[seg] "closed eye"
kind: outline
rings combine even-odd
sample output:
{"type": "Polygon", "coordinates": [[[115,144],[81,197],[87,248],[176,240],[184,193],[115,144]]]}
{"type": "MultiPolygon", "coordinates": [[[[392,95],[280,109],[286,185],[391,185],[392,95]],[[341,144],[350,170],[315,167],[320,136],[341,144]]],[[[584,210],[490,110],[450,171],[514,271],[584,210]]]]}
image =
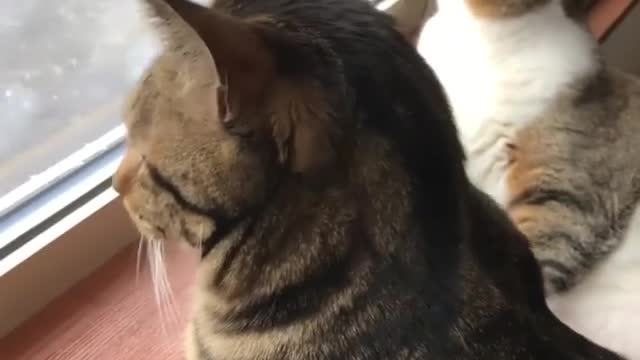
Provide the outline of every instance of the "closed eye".
{"type": "Polygon", "coordinates": [[[152,164],[143,156],[142,158],[144,164],[148,170],[152,181],[158,186],[170,194],[179,205],[186,209],[195,213],[206,217],[214,221],[221,221],[221,219],[227,219],[232,217],[221,209],[221,206],[216,206],[209,208],[204,208],[187,200],[182,194],[178,187],[162,174],[159,169],[152,164]]]}

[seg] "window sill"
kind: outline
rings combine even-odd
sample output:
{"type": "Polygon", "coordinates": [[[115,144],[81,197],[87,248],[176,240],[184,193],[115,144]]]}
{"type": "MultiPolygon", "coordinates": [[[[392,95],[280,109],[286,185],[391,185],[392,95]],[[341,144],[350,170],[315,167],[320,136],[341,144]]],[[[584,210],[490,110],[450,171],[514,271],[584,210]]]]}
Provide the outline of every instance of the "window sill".
{"type": "MultiPolygon", "coordinates": [[[[136,244],[130,244],[100,268],[50,304],[45,309],[8,335],[0,340],[0,359],[24,360],[43,359],[84,360],[108,360],[121,359],[154,360],[158,359],[183,360],[183,344],[184,324],[189,315],[191,287],[198,258],[196,252],[173,245],[167,253],[166,263],[179,317],[178,321],[161,320],[160,312],[153,296],[153,291],[148,271],[144,270],[136,278],[136,244]]],[[[122,234],[113,233],[106,236],[108,242],[125,242],[122,234]]],[[[113,208],[115,220],[120,220],[121,212],[117,206],[113,208]]]]}
{"type": "Polygon", "coordinates": [[[114,191],[109,189],[95,197],[59,221],[12,253],[0,263],[3,268],[3,273],[0,277],[0,294],[11,294],[11,296],[0,296],[0,337],[5,335],[44,307],[55,298],[94,271],[125,246],[138,237],[137,232],[131,224],[114,191]]]}
{"type": "Polygon", "coordinates": [[[0,297],[0,337],[9,332],[75,283],[89,274],[111,257],[126,244],[135,239],[137,235],[110,185],[110,178],[119,163],[123,149],[124,130],[121,126],[107,133],[99,139],[85,146],[45,171],[30,178],[27,182],[0,198],[0,293],[12,295],[0,297]]]}

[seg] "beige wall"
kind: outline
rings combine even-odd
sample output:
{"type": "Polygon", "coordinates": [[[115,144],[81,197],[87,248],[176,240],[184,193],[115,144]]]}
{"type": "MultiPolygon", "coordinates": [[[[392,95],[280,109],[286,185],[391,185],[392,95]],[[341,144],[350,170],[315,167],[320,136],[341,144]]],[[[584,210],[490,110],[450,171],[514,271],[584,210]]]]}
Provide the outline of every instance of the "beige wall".
{"type": "Polygon", "coordinates": [[[636,74],[640,75],[640,3],[633,7],[625,18],[618,25],[608,37],[605,41],[602,46],[605,58],[611,65],[636,74]]]}

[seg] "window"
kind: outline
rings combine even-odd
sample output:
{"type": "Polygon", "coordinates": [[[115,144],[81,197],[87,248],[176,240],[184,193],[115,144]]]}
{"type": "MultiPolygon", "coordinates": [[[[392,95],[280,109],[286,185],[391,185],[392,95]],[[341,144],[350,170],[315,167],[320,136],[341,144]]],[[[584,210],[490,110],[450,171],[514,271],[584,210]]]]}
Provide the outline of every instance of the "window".
{"type": "Polygon", "coordinates": [[[46,1],[24,0],[17,2],[0,2],[0,54],[0,93],[0,131],[3,137],[0,146],[0,261],[31,238],[34,229],[98,186],[108,187],[109,173],[116,164],[124,133],[120,126],[119,109],[123,93],[137,78],[155,51],[148,29],[139,19],[138,2],[126,0],[91,1],[77,0],[46,1]],[[99,167],[110,169],[101,173],[99,167]]]}
{"type": "MultiPolygon", "coordinates": [[[[103,190],[109,187],[109,176],[114,170],[123,147],[124,128],[120,125],[119,111],[123,95],[138,78],[157,49],[148,22],[141,21],[140,0],[108,0],[104,1],[68,0],[52,1],[24,0],[17,2],[0,2],[0,53],[11,55],[0,57],[0,132],[3,137],[0,146],[0,262],[62,215],[78,206],[83,195],[99,188],[103,190]]],[[[378,6],[389,6],[399,1],[393,0],[370,0],[378,6]]]]}
{"type": "Polygon", "coordinates": [[[92,270],[122,246],[123,240],[106,238],[103,234],[111,233],[132,240],[135,236],[134,230],[125,233],[119,229],[130,229],[121,211],[110,204],[117,196],[110,188],[110,178],[118,163],[124,147],[124,130],[120,123],[120,105],[127,90],[137,79],[157,50],[147,22],[141,21],[139,1],[129,0],[88,1],[84,0],[22,0],[0,2],[0,144],[0,293],[12,293],[16,298],[3,297],[0,301],[0,336],[92,270]]]}
{"type": "MultiPolygon", "coordinates": [[[[141,16],[141,0],[108,0],[98,1],[76,0],[22,0],[18,1],[0,1],[0,150],[0,293],[12,293],[12,297],[0,297],[0,337],[43,306],[51,299],[88,274],[137,236],[111,188],[110,179],[118,164],[124,148],[124,129],[121,125],[120,108],[124,96],[159,49],[149,23],[141,16]]],[[[211,0],[194,0],[206,4],[211,0]]]]}

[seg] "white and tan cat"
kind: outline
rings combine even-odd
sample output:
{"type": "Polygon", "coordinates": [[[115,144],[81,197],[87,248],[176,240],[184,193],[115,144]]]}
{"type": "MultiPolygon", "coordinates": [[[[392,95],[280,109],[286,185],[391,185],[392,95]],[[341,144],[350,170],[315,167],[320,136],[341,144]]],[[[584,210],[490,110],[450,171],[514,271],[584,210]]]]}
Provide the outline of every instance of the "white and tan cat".
{"type": "Polygon", "coordinates": [[[518,227],[527,235],[543,270],[550,306],[562,320],[591,339],[632,359],[640,359],[640,218],[637,210],[640,197],[640,80],[608,68],[601,60],[597,42],[580,21],[566,14],[569,1],[551,0],[439,0],[437,14],[426,23],[419,40],[419,51],[435,71],[448,96],[467,155],[466,168],[473,182],[505,207],[518,227]]]}

